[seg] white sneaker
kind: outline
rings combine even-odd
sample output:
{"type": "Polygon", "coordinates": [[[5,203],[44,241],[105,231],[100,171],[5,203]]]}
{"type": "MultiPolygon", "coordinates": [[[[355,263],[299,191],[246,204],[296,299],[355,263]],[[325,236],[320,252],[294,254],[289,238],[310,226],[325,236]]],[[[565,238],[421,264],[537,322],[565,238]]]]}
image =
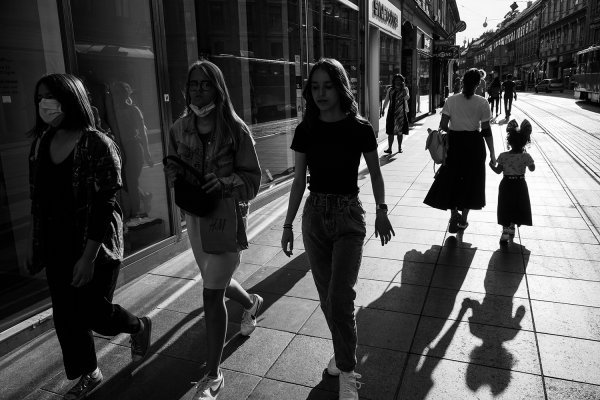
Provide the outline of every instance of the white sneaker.
{"type": "Polygon", "coordinates": [[[332,376],[338,376],[340,375],[340,371],[337,367],[335,359],[335,355],[332,355],[331,359],[329,361],[327,368],[327,373],[332,376]]]}
{"type": "Polygon", "coordinates": [[[362,384],[355,379],[361,378],[361,375],[353,371],[349,372],[340,371],[339,380],[339,400],[359,400],[358,391],[362,384]]]}
{"type": "Polygon", "coordinates": [[[259,312],[263,302],[263,298],[256,294],[251,294],[250,297],[252,298],[253,306],[249,309],[245,309],[243,313],[241,322],[240,333],[244,336],[249,336],[255,330],[256,326],[256,318],[259,312]]]}
{"type": "Polygon", "coordinates": [[[191,400],[216,400],[224,386],[224,377],[221,371],[219,371],[219,376],[215,378],[207,375],[202,378],[196,385],[196,391],[191,400]]]}

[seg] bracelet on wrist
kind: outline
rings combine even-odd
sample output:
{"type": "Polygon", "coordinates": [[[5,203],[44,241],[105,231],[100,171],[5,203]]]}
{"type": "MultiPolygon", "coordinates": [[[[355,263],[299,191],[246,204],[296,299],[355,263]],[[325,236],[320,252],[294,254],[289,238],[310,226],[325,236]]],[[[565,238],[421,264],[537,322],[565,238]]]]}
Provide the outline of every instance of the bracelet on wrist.
{"type": "Polygon", "coordinates": [[[293,225],[291,224],[284,224],[283,227],[284,230],[287,229],[293,230],[293,225]]]}

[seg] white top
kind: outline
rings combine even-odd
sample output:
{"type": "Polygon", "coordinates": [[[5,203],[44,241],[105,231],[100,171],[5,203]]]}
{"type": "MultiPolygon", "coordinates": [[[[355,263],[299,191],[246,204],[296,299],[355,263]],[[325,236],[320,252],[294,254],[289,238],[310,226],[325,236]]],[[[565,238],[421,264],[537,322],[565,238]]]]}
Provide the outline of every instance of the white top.
{"type": "Polygon", "coordinates": [[[480,129],[480,122],[485,122],[491,120],[491,114],[489,104],[485,98],[478,95],[473,95],[469,100],[462,93],[458,93],[449,97],[446,101],[443,107],[442,113],[450,117],[449,128],[456,131],[474,131],[480,129]]]}

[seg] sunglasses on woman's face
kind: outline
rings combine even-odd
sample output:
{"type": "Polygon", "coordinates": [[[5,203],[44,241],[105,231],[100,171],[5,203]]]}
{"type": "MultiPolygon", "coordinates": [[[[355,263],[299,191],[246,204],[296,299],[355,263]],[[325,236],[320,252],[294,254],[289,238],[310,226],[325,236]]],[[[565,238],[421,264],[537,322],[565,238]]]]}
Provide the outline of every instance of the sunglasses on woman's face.
{"type": "Polygon", "coordinates": [[[214,87],[211,81],[207,80],[203,80],[199,81],[195,80],[191,80],[189,83],[189,88],[192,90],[198,90],[199,88],[205,91],[210,89],[214,87]]]}

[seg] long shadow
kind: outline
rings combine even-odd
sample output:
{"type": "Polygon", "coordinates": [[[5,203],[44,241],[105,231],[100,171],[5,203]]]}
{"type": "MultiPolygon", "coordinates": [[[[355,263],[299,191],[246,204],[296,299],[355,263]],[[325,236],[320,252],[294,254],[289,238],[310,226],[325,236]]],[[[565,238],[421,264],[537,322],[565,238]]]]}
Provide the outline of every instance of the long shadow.
{"type": "MultiPolygon", "coordinates": [[[[150,356],[140,365],[130,364],[129,348],[120,347],[117,351],[100,358],[99,364],[105,375],[105,382],[87,397],[92,400],[118,399],[123,400],[135,400],[144,399],[148,400],[179,399],[186,397],[192,391],[194,382],[199,380],[204,374],[206,355],[206,335],[205,326],[202,322],[203,314],[203,307],[200,300],[199,307],[176,322],[165,331],[160,332],[157,325],[160,318],[156,318],[153,335],[161,335],[153,342],[149,352],[150,356]]],[[[268,293],[262,307],[262,313],[271,306],[309,272],[306,256],[300,255],[254,285],[250,292],[268,293]]],[[[240,335],[238,323],[243,308],[237,303],[227,299],[226,303],[229,313],[229,326],[222,361],[232,355],[248,338],[240,335]]],[[[244,379],[256,379],[242,375],[237,383],[243,385],[244,379]]]]}
{"type": "MultiPolygon", "coordinates": [[[[466,377],[467,386],[475,393],[481,386],[488,386],[495,397],[499,395],[509,386],[511,379],[511,370],[515,362],[515,356],[504,347],[504,342],[512,340],[516,337],[521,329],[521,322],[525,314],[526,309],[522,304],[518,306],[513,317],[513,306],[514,296],[523,279],[529,257],[525,257],[524,270],[519,266],[514,265],[514,257],[502,250],[496,250],[490,260],[484,282],[486,294],[481,303],[475,300],[465,299],[466,305],[472,309],[472,315],[469,319],[470,333],[482,340],[481,346],[475,346],[470,355],[470,362],[467,368],[466,377]],[[482,360],[494,360],[494,368],[481,367],[482,360]],[[497,269],[513,272],[505,274],[493,274],[497,269]],[[502,295],[494,295],[490,292],[497,292],[498,287],[502,287],[502,295]]],[[[521,246],[522,254],[529,254],[528,250],[521,246]]]]}
{"type": "Polygon", "coordinates": [[[453,236],[449,236],[446,240],[435,269],[430,286],[451,284],[449,285],[457,290],[444,290],[444,296],[437,296],[430,290],[426,299],[406,362],[397,389],[396,398],[402,398],[418,400],[427,398],[429,392],[434,385],[433,374],[438,364],[444,357],[467,309],[466,304],[463,304],[450,326],[441,334],[453,311],[458,294],[468,272],[477,248],[473,248],[471,244],[460,240],[453,236]],[[423,318],[424,313],[429,316],[423,318]]]}
{"type": "MultiPolygon", "coordinates": [[[[396,398],[401,381],[418,379],[419,383],[415,386],[416,392],[411,392],[409,399],[424,399],[433,384],[431,377],[433,371],[448,347],[466,308],[462,310],[457,319],[433,347],[432,342],[438,337],[453,309],[454,299],[449,297],[439,298],[425,297],[435,263],[441,250],[443,263],[463,266],[458,268],[444,266],[437,268],[436,278],[445,281],[451,280],[453,284],[460,286],[464,280],[476,250],[468,243],[460,242],[453,236],[446,239],[444,246],[434,245],[424,252],[413,250],[406,252],[403,258],[399,287],[393,278],[383,294],[356,313],[357,328],[359,343],[357,350],[357,363],[356,371],[362,375],[363,386],[359,392],[361,398],[383,400],[396,398]],[[429,318],[422,330],[416,323],[423,311],[426,301],[428,309],[435,309],[436,318],[429,318]],[[426,353],[425,362],[417,366],[418,357],[405,354],[421,354],[426,353]]],[[[324,370],[321,382],[315,386],[307,398],[311,400],[334,399],[338,389],[338,378],[329,376],[324,370]]]]}
{"type": "Polygon", "coordinates": [[[593,112],[596,113],[600,113],[600,104],[598,103],[594,103],[587,101],[576,101],[575,104],[579,107],[587,111],[593,112]]]}

